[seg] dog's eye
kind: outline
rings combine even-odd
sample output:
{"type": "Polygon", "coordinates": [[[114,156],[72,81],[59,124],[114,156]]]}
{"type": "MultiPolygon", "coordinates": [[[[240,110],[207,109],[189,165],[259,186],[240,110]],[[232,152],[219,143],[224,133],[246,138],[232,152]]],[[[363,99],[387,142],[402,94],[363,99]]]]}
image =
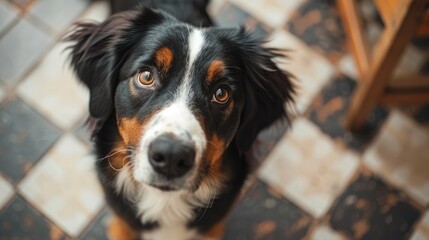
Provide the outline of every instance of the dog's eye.
{"type": "Polygon", "coordinates": [[[216,102],[217,103],[223,104],[227,103],[230,97],[230,93],[228,89],[224,87],[219,87],[215,92],[213,95],[212,101],[216,102]]]}
{"type": "Polygon", "coordinates": [[[137,74],[137,78],[136,79],[138,84],[144,86],[149,86],[153,84],[155,80],[155,77],[153,71],[150,69],[144,69],[144,70],[137,74]]]}

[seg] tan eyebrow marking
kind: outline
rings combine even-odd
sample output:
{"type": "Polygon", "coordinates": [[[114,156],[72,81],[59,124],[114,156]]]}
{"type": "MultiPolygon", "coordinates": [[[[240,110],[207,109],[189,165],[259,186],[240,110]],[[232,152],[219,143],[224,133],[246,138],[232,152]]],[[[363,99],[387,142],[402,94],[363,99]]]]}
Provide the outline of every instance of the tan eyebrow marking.
{"type": "Polygon", "coordinates": [[[207,71],[206,79],[206,83],[209,83],[213,81],[215,76],[223,73],[225,67],[223,61],[219,60],[214,60],[210,65],[207,71]]]}
{"type": "Polygon", "coordinates": [[[163,71],[164,73],[168,71],[170,69],[173,59],[173,55],[172,51],[168,48],[167,47],[163,47],[156,51],[155,56],[155,61],[157,65],[157,67],[163,71]]]}

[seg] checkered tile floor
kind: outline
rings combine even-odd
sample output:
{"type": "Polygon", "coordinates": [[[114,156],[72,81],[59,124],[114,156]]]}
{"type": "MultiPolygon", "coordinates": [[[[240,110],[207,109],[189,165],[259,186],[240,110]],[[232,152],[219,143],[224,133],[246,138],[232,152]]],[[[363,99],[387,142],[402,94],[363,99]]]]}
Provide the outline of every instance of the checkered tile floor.
{"type": "MultiPolygon", "coordinates": [[[[230,0],[213,0],[208,10],[218,25],[231,27],[244,24],[253,29],[272,34],[271,46],[290,49],[290,59],[279,66],[295,74],[299,82],[296,105],[297,115],[292,128],[283,134],[284,127],[278,126],[261,136],[261,144],[264,148],[255,155],[259,160],[264,159],[256,180],[230,217],[225,239],[405,239],[420,240],[429,238],[429,105],[423,107],[409,106],[391,109],[378,108],[374,110],[364,131],[356,136],[342,128],[342,121],[350,102],[350,97],[356,86],[356,69],[346,46],[346,35],[333,0],[230,0]]],[[[108,6],[102,2],[91,3],[84,0],[0,0],[0,239],[106,239],[105,228],[109,214],[93,171],[94,160],[83,124],[86,116],[88,92],[76,82],[67,64],[63,45],[59,40],[70,24],[77,19],[103,20],[108,14],[108,6]]],[[[429,62],[425,59],[422,47],[428,49],[428,40],[410,46],[406,55],[413,59],[411,65],[405,58],[403,70],[415,70],[429,73],[429,62]]]]}

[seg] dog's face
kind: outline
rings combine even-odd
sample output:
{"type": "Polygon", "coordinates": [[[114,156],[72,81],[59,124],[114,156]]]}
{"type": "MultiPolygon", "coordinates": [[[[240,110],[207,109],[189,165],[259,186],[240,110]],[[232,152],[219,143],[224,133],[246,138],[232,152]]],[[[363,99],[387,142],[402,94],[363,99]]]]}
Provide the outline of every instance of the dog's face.
{"type": "Polygon", "coordinates": [[[140,40],[122,66],[114,99],[119,131],[126,144],[133,146],[135,154],[133,158],[133,172],[135,180],[166,189],[191,188],[202,179],[202,175],[210,166],[214,167],[225,149],[231,142],[238,127],[244,101],[244,94],[240,76],[229,67],[239,67],[233,58],[228,61],[227,56],[232,54],[218,37],[218,30],[198,30],[181,25],[160,26],[146,37],[140,40]]]}
{"type": "Polygon", "coordinates": [[[291,99],[292,88],[288,77],[278,69],[272,61],[276,54],[261,46],[261,42],[242,30],[210,28],[200,29],[181,23],[164,13],[147,9],[115,15],[100,25],[82,23],[68,39],[77,42],[72,48],[72,63],[78,76],[90,89],[90,114],[102,121],[113,114],[116,120],[121,142],[130,149],[128,160],[131,164],[132,174],[135,181],[156,187],[163,190],[185,190],[194,191],[209,177],[218,177],[224,171],[222,157],[226,149],[233,147],[240,153],[248,150],[254,139],[261,130],[285,114],[283,104],[291,99]]]}

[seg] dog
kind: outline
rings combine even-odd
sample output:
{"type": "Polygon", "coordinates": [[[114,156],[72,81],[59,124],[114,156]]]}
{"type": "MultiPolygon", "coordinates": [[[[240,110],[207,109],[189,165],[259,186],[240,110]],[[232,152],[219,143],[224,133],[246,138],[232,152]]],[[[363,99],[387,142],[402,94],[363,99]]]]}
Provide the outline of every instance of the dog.
{"type": "Polygon", "coordinates": [[[100,24],[84,22],[76,23],[66,38],[70,43],[70,62],[78,79],[88,87],[90,93],[89,108],[90,118],[93,125],[93,141],[98,160],[96,164],[97,173],[105,194],[106,200],[115,214],[107,231],[111,239],[221,239],[225,218],[238,198],[250,171],[245,156],[259,132],[277,120],[289,117],[284,104],[293,102],[293,85],[290,75],[277,67],[273,60],[281,55],[278,50],[264,47],[265,39],[242,28],[214,28],[206,10],[208,1],[198,0],[176,1],[154,1],[143,1],[142,5],[136,7],[138,1],[112,1],[113,15],[100,24]]]}

